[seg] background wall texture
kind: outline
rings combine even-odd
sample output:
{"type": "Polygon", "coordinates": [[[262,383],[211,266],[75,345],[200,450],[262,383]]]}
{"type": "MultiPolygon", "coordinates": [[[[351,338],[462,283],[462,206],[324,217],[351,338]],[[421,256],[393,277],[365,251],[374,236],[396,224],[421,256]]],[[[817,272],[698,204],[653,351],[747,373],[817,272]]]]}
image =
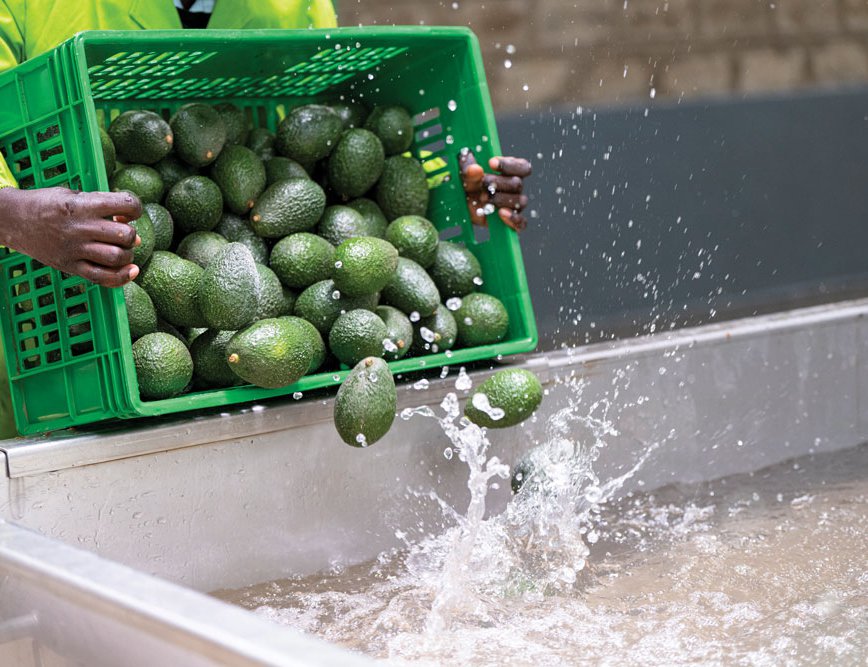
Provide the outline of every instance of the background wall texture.
{"type": "Polygon", "coordinates": [[[467,25],[479,36],[496,112],[516,111],[557,106],[633,104],[644,99],[674,99],[714,95],[737,95],[868,82],[868,0],[339,0],[340,25],[398,24],[467,25]]]}

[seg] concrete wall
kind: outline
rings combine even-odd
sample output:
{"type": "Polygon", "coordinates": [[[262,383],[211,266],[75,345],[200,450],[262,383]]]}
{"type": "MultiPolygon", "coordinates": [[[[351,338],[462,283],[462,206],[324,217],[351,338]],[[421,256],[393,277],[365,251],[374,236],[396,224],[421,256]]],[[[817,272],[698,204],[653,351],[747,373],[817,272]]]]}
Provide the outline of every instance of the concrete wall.
{"type": "Polygon", "coordinates": [[[742,94],[868,82],[868,0],[339,0],[338,5],[341,25],[398,24],[469,25],[480,38],[495,107],[499,112],[567,105],[629,103],[650,99],[678,99],[701,95],[742,94]]]}

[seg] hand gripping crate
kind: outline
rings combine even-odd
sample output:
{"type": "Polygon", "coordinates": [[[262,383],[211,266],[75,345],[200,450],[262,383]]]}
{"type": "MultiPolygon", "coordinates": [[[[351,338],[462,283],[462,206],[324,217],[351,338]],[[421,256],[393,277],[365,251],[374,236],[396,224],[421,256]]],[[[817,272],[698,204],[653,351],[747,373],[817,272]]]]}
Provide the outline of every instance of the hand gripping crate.
{"type": "MultiPolygon", "coordinates": [[[[483,290],[501,298],[509,312],[510,326],[506,339],[497,344],[401,360],[390,364],[395,374],[531,351],[536,347],[537,337],[517,236],[498,221],[481,233],[468,220],[456,159],[461,146],[473,149],[483,164],[500,150],[477,40],[468,29],[413,27],[294,31],[148,31],[84,33],[0,76],[0,147],[22,188],[65,186],[86,191],[109,189],[97,131],[123,110],[147,108],[167,116],[184,103],[229,101],[245,109],[253,125],[273,129],[291,106],[346,97],[368,104],[402,104],[414,114],[415,136],[411,151],[424,163],[432,193],[429,215],[444,239],[465,244],[479,258],[485,279],[483,290]]],[[[197,392],[166,400],[142,401],[139,396],[122,290],[102,288],[47,267],[23,255],[2,248],[0,259],[0,319],[17,425],[21,433],[30,434],[109,419],[157,415],[270,398],[339,384],[347,370],[306,376],[292,386],[274,390],[248,386],[197,392]]]]}

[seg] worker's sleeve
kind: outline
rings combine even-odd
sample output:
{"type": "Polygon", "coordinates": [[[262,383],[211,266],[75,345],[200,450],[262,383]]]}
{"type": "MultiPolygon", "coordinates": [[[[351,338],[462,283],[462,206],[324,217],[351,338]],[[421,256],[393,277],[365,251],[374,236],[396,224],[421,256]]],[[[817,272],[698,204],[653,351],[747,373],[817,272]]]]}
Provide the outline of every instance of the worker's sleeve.
{"type": "Polygon", "coordinates": [[[312,28],[332,28],[337,27],[337,16],[333,4],[331,0],[310,0],[308,7],[308,17],[312,28]]]}
{"type": "MultiPolygon", "coordinates": [[[[20,26],[23,21],[25,8],[23,0],[0,0],[0,73],[13,68],[23,60],[24,41],[20,26]]],[[[0,189],[11,186],[17,188],[17,184],[5,160],[0,155],[0,189]]]]}

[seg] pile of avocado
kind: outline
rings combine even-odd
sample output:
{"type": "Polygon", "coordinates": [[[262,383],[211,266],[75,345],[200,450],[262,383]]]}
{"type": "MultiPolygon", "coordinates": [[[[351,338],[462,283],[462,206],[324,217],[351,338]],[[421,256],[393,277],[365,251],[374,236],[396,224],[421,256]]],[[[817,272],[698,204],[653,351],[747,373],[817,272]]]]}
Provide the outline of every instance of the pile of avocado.
{"type": "Polygon", "coordinates": [[[111,190],[133,192],[144,202],[144,215],[133,223],[142,241],[134,256],[142,272],[124,289],[141,399],[166,399],[190,390],[212,390],[246,383],[271,389],[288,386],[307,374],[354,366],[340,394],[335,423],[344,440],[354,445],[369,445],[387,431],[394,416],[395,388],[386,361],[502,341],[510,327],[506,308],[496,297],[477,291],[483,283],[479,261],[464,246],[440,241],[436,227],[426,218],[429,196],[424,167],[407,152],[413,140],[412,118],[405,108],[389,105],[368,111],[357,103],[295,106],[278,124],[276,132],[253,127],[246,113],[230,103],[182,105],[168,120],[148,110],[129,110],[115,117],[101,137],[111,190]],[[374,404],[384,408],[373,418],[374,404]]]}

